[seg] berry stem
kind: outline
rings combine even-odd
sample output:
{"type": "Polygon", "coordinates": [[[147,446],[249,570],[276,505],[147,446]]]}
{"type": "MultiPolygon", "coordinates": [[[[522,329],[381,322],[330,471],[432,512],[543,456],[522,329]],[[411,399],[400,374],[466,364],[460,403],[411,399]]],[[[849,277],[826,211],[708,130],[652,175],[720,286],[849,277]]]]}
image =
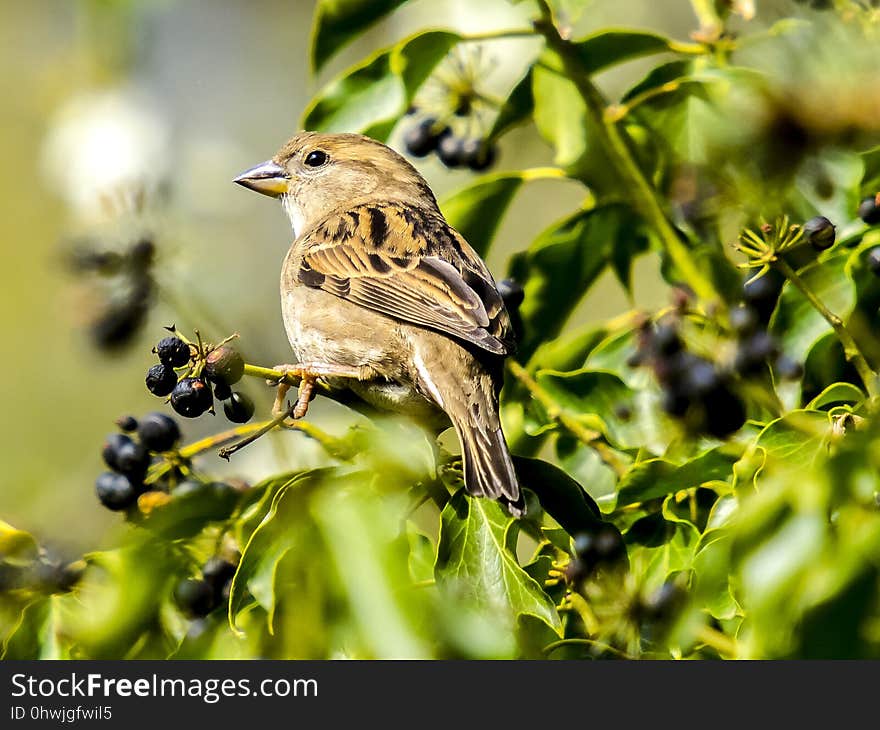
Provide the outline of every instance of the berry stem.
{"type": "Polygon", "coordinates": [[[546,411],[548,416],[566,429],[580,441],[597,452],[602,461],[612,469],[618,476],[622,476],[627,470],[626,466],[608,445],[599,439],[603,438],[600,432],[586,427],[575,418],[568,414],[564,410],[543,387],[539,385],[524,367],[519,363],[512,359],[507,362],[509,370],[513,375],[529,392],[535,400],[539,402],[546,411]]]}
{"type": "Polygon", "coordinates": [[[779,257],[772,263],[804,296],[832,327],[843,347],[846,359],[852,363],[860,377],[870,398],[878,396],[877,381],[877,374],[872,370],[858,345],[841,318],[829,310],[807,284],[783,258],[779,257]]]}
{"type": "Polygon", "coordinates": [[[618,127],[612,114],[608,114],[605,99],[592,81],[574,44],[562,36],[553,21],[551,9],[546,0],[537,0],[543,17],[535,22],[535,29],[545,38],[548,48],[557,54],[561,61],[566,75],[577,88],[596,127],[598,139],[630,193],[632,205],[657,234],[666,252],[684,280],[701,299],[717,306],[721,301],[712,282],[701,270],[669,220],[656,191],[640,169],[631,152],[632,143],[625,131],[618,127]]]}

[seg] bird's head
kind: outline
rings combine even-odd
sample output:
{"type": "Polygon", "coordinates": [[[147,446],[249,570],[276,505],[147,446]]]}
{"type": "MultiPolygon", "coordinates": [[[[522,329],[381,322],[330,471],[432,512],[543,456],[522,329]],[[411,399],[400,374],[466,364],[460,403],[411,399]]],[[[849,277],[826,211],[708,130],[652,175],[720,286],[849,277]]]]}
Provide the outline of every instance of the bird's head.
{"type": "Polygon", "coordinates": [[[295,233],[299,235],[332,212],[365,201],[404,200],[408,202],[436,208],[436,200],[424,179],[403,157],[382,143],[362,135],[302,132],[290,139],[273,158],[250,169],[235,178],[234,182],[261,193],[281,199],[295,233]]]}

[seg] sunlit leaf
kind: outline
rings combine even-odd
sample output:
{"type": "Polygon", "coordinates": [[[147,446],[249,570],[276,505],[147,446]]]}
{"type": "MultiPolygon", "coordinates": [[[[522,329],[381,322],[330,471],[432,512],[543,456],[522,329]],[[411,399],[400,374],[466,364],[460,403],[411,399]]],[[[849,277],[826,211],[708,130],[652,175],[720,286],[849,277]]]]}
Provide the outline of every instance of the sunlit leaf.
{"type": "Polygon", "coordinates": [[[319,0],[316,7],[311,36],[311,63],[317,71],[336,53],[375,23],[403,4],[407,0],[319,0]]]}
{"type": "Polygon", "coordinates": [[[557,631],[561,631],[561,622],[553,602],[543,590],[520,566],[515,555],[516,523],[497,503],[484,499],[467,497],[463,489],[453,496],[441,514],[441,530],[435,574],[439,584],[456,593],[465,596],[476,606],[513,626],[517,616],[523,614],[535,616],[557,631]]]}

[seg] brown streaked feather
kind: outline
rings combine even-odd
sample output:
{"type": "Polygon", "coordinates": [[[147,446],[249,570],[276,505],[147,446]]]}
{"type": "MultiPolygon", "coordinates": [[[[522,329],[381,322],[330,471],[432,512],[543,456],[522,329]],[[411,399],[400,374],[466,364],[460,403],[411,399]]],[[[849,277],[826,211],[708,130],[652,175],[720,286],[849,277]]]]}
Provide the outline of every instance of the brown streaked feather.
{"type": "Polygon", "coordinates": [[[298,257],[297,280],[304,285],[323,289],[339,297],[394,318],[443,332],[499,355],[510,354],[513,350],[512,330],[508,315],[491,276],[480,258],[460,235],[450,227],[438,212],[396,201],[360,205],[348,210],[334,212],[316,225],[296,242],[298,257]]]}

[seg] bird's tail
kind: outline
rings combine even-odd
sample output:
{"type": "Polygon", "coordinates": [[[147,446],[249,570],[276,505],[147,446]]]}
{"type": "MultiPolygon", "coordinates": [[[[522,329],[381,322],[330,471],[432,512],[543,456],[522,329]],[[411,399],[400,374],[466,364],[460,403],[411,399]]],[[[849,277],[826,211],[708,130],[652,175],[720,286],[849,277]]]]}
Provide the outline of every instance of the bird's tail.
{"type": "Polygon", "coordinates": [[[525,504],[514,469],[510,453],[496,415],[495,424],[475,423],[472,419],[460,422],[453,419],[461,444],[466,489],[471,495],[495,499],[504,504],[513,516],[520,517],[524,514],[525,504]]]}

